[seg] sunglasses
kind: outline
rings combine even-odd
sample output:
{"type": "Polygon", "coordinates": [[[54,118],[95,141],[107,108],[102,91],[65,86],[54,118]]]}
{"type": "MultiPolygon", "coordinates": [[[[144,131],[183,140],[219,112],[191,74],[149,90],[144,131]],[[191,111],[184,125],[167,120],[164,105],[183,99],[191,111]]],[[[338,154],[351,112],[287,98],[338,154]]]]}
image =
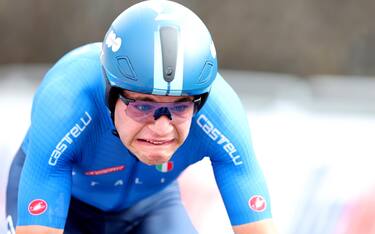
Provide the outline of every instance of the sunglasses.
{"type": "Polygon", "coordinates": [[[131,99],[119,94],[119,98],[127,107],[125,112],[129,117],[138,122],[143,123],[152,122],[156,120],[162,116],[165,116],[175,123],[180,123],[185,121],[191,119],[193,115],[198,109],[198,107],[201,101],[201,97],[191,100],[187,101],[167,102],[162,102],[146,101],[131,99]]]}

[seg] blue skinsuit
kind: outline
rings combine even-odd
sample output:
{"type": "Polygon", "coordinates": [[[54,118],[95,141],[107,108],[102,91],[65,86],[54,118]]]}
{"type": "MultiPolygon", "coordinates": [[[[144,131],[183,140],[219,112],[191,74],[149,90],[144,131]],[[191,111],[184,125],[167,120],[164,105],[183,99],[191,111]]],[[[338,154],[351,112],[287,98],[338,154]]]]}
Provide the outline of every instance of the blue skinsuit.
{"type": "Polygon", "coordinates": [[[256,221],[271,217],[269,198],[265,182],[252,148],[246,115],[236,94],[219,74],[215,81],[209,97],[205,105],[193,118],[189,135],[185,142],[176,152],[171,159],[167,170],[162,171],[159,167],[146,165],[136,159],[113,133],[114,128],[108,109],[105,104],[105,81],[102,76],[100,61],[101,43],[96,43],[81,47],[67,54],[50,69],[37,91],[33,102],[31,124],[22,147],[26,157],[19,185],[18,218],[18,225],[41,225],[63,229],[65,223],[71,196],[104,211],[118,211],[132,206],[139,201],[158,192],[176,180],[182,171],[190,165],[206,157],[210,158],[217,183],[233,226],[256,221]],[[28,209],[30,202],[36,199],[43,199],[49,206],[41,215],[31,215],[28,209]],[[249,200],[253,195],[261,195],[268,204],[263,211],[250,209],[249,200]]]}

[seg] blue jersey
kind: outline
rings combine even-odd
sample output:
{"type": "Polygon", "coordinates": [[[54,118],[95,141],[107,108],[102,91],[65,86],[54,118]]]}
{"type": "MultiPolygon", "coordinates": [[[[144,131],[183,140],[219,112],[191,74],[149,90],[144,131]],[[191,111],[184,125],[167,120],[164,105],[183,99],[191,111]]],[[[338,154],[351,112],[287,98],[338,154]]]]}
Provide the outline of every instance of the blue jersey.
{"type": "Polygon", "coordinates": [[[101,44],[96,43],[81,47],[67,54],[54,65],[46,75],[37,91],[33,101],[31,124],[22,146],[26,156],[20,182],[18,208],[18,225],[40,225],[63,229],[68,211],[70,198],[72,196],[104,211],[117,211],[130,207],[139,201],[160,191],[175,180],[186,167],[208,156],[211,161],[216,180],[232,224],[237,225],[252,222],[271,217],[269,198],[264,178],[254,155],[251,143],[246,115],[236,94],[220,75],[216,78],[206,104],[193,118],[189,134],[183,145],[175,152],[170,161],[161,165],[151,166],[144,164],[128,151],[119,138],[113,134],[114,126],[105,102],[105,81],[102,75],[100,60],[101,44]]]}

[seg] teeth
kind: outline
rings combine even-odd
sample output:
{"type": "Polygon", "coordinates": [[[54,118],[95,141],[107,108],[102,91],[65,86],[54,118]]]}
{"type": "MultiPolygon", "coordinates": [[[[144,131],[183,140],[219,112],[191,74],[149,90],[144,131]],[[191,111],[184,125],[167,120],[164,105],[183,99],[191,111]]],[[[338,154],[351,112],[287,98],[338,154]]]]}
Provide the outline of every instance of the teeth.
{"type": "Polygon", "coordinates": [[[167,141],[162,141],[150,140],[146,139],[145,141],[156,145],[160,145],[164,143],[165,142],[167,141]]]}

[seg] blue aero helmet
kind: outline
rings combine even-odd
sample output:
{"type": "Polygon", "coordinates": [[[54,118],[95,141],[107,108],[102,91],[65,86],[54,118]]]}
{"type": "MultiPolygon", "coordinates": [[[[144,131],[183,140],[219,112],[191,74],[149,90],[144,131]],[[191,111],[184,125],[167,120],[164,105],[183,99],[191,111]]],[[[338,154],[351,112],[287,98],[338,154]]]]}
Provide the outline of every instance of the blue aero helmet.
{"type": "Polygon", "coordinates": [[[169,96],[199,96],[203,98],[198,109],[203,105],[209,93],[212,84],[217,74],[217,64],[216,51],[209,31],[197,15],[187,8],[175,2],[163,0],[152,0],[135,4],[120,14],[113,22],[105,36],[102,46],[101,61],[103,72],[107,82],[106,103],[112,113],[120,90],[127,90],[142,93],[169,96]]]}

